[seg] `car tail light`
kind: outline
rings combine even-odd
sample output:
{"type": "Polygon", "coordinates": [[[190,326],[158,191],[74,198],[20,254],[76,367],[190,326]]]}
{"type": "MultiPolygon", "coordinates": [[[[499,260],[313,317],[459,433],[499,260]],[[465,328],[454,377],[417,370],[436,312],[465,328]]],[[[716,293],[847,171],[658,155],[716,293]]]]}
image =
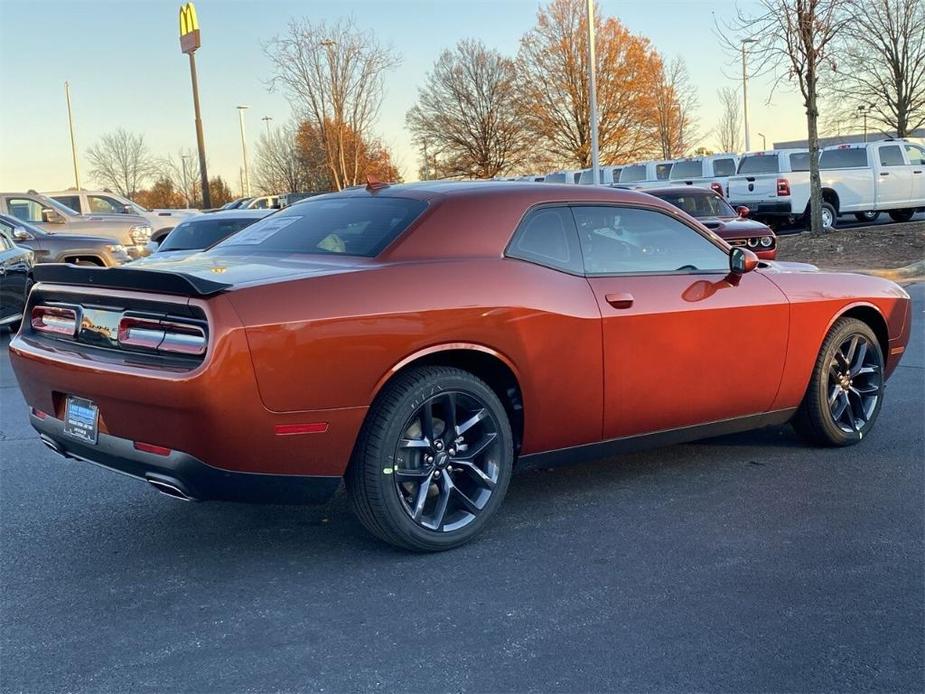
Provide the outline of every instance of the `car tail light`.
{"type": "Polygon", "coordinates": [[[72,337],[77,333],[78,324],[77,311],[70,308],[51,306],[37,306],[32,309],[31,316],[31,328],[37,332],[49,334],[63,335],[72,337]]]}
{"type": "Polygon", "coordinates": [[[43,411],[33,407],[31,409],[32,415],[41,420],[47,419],[49,415],[43,411]]]}
{"type": "Polygon", "coordinates": [[[126,316],[121,319],[118,328],[118,344],[122,346],[179,354],[200,355],[206,351],[206,333],[200,326],[149,318],[126,316]]]}
{"type": "Polygon", "coordinates": [[[790,196],[791,194],[789,183],[788,179],[784,178],[777,178],[777,196],[790,196]]]}
{"type": "Polygon", "coordinates": [[[723,197],[724,193],[723,187],[719,182],[714,182],[709,186],[713,191],[723,197]]]}

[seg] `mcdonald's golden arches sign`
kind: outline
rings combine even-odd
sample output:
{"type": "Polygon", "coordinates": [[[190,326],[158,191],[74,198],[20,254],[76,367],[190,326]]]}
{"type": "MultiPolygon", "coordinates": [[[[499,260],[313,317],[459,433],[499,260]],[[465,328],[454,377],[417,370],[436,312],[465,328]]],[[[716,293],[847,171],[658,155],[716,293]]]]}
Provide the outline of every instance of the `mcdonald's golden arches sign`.
{"type": "Polygon", "coordinates": [[[200,47],[201,43],[198,21],[195,7],[192,2],[188,2],[180,7],[179,16],[179,27],[181,51],[184,53],[191,53],[200,47]]]}

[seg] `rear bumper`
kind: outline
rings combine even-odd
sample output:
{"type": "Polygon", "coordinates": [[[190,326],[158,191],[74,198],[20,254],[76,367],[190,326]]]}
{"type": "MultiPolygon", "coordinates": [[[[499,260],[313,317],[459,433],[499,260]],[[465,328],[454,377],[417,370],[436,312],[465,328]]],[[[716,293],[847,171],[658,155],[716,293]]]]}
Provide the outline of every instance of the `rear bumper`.
{"type": "Polygon", "coordinates": [[[30,421],[46,445],[65,457],[92,463],[152,484],[161,490],[175,490],[171,495],[190,500],[215,500],[260,503],[299,504],[322,503],[331,497],[340,484],[341,478],[336,476],[281,475],[234,472],[213,467],[186,453],[175,451],[163,455],[137,450],[131,440],[100,433],[97,444],[89,444],[65,435],[62,421],[50,416],[43,418],[30,414],[30,421]]]}
{"type": "Polygon", "coordinates": [[[789,217],[793,215],[789,198],[780,200],[762,200],[758,201],[736,200],[730,200],[729,203],[734,209],[741,206],[749,207],[749,217],[789,217]]]}

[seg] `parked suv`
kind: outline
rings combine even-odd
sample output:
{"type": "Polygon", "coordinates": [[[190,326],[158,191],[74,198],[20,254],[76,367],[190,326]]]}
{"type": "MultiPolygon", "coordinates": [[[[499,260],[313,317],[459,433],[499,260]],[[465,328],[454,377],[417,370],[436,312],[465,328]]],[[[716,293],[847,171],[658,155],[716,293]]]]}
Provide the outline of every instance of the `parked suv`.
{"type": "Polygon", "coordinates": [[[124,246],[129,256],[135,258],[146,256],[151,253],[147,246],[151,238],[152,229],[149,223],[142,217],[131,215],[81,215],[65,205],[38,193],[31,191],[27,193],[0,193],[0,212],[37,226],[41,229],[57,234],[93,235],[111,239],[114,244],[124,246]]]}
{"type": "MultiPolygon", "coordinates": [[[[819,161],[823,201],[823,226],[834,227],[839,214],[853,213],[860,221],[868,221],[884,210],[896,221],[909,221],[918,208],[925,207],[925,148],[902,140],[889,139],[870,143],[836,145],[822,149],[819,161]]],[[[805,150],[777,150],[743,155],[737,174],[729,179],[729,198],[732,206],[747,205],[756,217],[779,221],[793,221],[808,214],[810,193],[809,174],[809,153],[805,150]]]]}
{"type": "Polygon", "coordinates": [[[128,214],[143,217],[152,227],[151,241],[160,243],[172,229],[184,219],[198,212],[194,210],[160,209],[147,209],[132,201],[113,193],[106,191],[69,190],[44,194],[80,214],[89,215],[119,215],[128,214]]]}
{"type": "Polygon", "coordinates": [[[66,263],[110,267],[119,266],[131,260],[124,247],[107,238],[72,234],[54,234],[43,230],[29,223],[7,215],[0,215],[0,234],[17,245],[29,249],[34,253],[35,263],[66,263]]]}

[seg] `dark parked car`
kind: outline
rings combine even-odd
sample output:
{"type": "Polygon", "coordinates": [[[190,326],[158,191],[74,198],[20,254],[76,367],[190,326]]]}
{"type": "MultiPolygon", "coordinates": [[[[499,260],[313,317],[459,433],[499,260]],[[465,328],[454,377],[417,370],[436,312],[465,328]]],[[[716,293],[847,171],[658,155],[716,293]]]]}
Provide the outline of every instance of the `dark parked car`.
{"type": "Polygon", "coordinates": [[[108,267],[118,266],[132,260],[124,247],[105,237],[87,236],[72,234],[56,234],[45,231],[36,226],[8,215],[0,214],[0,234],[15,244],[31,250],[34,254],[36,263],[67,263],[108,267]]]}
{"type": "Polygon", "coordinates": [[[8,326],[11,331],[16,331],[23,315],[28,292],[32,283],[33,253],[28,249],[17,246],[8,238],[0,233],[0,326],[8,326]]]}
{"type": "Polygon", "coordinates": [[[710,189],[691,186],[675,186],[663,188],[646,190],[645,192],[669,203],[689,214],[732,246],[743,246],[754,252],[761,260],[775,260],[777,253],[777,241],[775,233],[766,224],[748,217],[749,209],[744,207],[734,210],[723,197],[710,189]]]}
{"type": "MultiPolygon", "coordinates": [[[[180,259],[205,249],[267,216],[275,210],[267,209],[256,209],[254,210],[228,210],[196,215],[185,220],[172,230],[153,254],[149,256],[150,260],[180,259]]],[[[144,259],[135,264],[146,264],[149,259],[144,259]]]]}

